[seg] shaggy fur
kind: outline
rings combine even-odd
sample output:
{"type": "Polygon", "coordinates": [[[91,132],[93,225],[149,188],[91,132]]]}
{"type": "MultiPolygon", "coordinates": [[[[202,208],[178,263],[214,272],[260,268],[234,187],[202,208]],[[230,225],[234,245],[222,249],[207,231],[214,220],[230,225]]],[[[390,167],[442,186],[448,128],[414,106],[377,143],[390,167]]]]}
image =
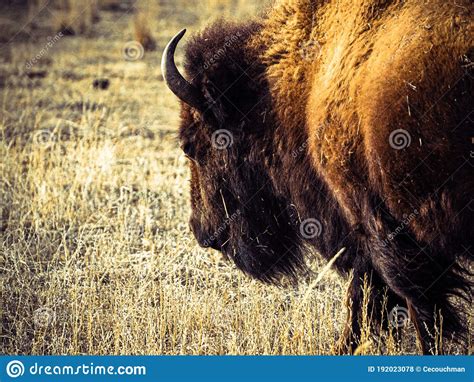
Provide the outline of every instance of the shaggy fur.
{"type": "Polygon", "coordinates": [[[347,249],[334,265],[343,274],[354,273],[349,295],[352,309],[345,341],[351,349],[358,343],[363,277],[371,282],[370,308],[376,322],[383,319],[384,295],[388,295],[387,311],[397,305],[409,307],[425,352],[436,345],[430,334],[441,314],[443,318],[442,336],[466,341],[466,321],[452,297],[459,296],[471,303],[472,276],[464,266],[473,260],[474,218],[473,129],[469,116],[473,103],[472,3],[460,0],[455,4],[441,0],[411,1],[383,0],[289,0],[279,2],[261,21],[243,25],[219,22],[204,31],[187,45],[185,67],[188,78],[205,95],[206,105],[198,112],[183,103],[180,136],[183,149],[190,159],[192,214],[190,224],[199,244],[220,250],[245,272],[259,280],[278,283],[284,275],[295,281],[305,268],[306,249],[310,245],[328,260],[343,246],[347,249]],[[409,133],[411,145],[397,151],[391,145],[390,136],[398,128],[409,133]],[[222,128],[231,133],[233,144],[223,150],[216,149],[212,141],[214,133],[222,128]],[[317,219],[321,224],[322,232],[309,238],[301,228],[308,219],[317,219]]]}

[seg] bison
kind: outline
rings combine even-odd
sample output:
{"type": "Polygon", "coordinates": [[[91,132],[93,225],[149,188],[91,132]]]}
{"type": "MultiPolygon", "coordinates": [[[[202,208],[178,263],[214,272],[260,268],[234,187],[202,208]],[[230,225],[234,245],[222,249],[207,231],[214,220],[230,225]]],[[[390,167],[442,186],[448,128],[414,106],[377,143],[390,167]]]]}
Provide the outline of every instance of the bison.
{"type": "Polygon", "coordinates": [[[282,0],[259,19],[243,23],[217,21],[192,39],[186,47],[184,65],[187,80],[178,70],[173,57],[185,30],[173,37],[165,49],[161,66],[167,86],[181,101],[180,144],[191,166],[191,229],[200,245],[219,250],[246,274],[265,282],[296,281],[307,268],[308,248],[314,248],[344,276],[352,275],[348,295],[349,319],[341,337],[341,352],[352,351],[359,345],[364,282],[369,283],[368,309],[377,329],[389,321],[386,315],[403,308],[413,321],[422,353],[441,352],[442,339],[452,339],[465,344],[469,334],[466,304],[471,303],[474,229],[474,184],[473,75],[472,2],[468,0],[446,1],[357,0],[353,1],[282,0]]]}

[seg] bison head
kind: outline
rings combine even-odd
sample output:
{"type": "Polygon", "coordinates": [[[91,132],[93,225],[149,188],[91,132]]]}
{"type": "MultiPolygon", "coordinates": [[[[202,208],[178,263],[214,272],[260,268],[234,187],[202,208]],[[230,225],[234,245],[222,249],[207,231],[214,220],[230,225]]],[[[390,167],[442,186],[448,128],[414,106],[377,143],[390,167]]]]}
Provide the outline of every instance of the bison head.
{"type": "Polygon", "coordinates": [[[300,249],[301,245],[288,199],[276,192],[268,168],[277,165],[278,159],[273,153],[273,130],[276,125],[272,122],[271,99],[264,74],[265,69],[258,59],[258,47],[252,47],[249,41],[259,26],[255,25],[239,26],[219,23],[204,31],[187,46],[185,60],[187,80],[179,73],[174,60],[175,49],[185,30],[177,34],[168,44],[163,54],[162,71],[167,85],[182,102],[180,134],[181,147],[189,160],[191,176],[191,211],[190,226],[199,244],[204,247],[211,247],[220,251],[246,273],[263,281],[276,282],[284,275],[296,276],[297,271],[305,267],[300,249]]]}

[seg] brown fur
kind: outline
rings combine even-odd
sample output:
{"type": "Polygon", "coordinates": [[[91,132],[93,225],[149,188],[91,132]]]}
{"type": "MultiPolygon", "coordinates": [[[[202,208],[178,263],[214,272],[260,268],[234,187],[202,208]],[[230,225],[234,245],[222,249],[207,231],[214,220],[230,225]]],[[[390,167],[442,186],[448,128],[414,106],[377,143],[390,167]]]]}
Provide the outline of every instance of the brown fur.
{"type": "Polygon", "coordinates": [[[184,150],[191,159],[192,229],[200,243],[220,250],[248,274],[264,281],[277,282],[285,275],[295,280],[305,268],[305,248],[312,245],[327,259],[343,246],[348,249],[336,262],[336,267],[343,275],[353,270],[354,276],[349,296],[352,302],[351,331],[346,339],[349,346],[354,347],[360,334],[361,282],[366,274],[372,283],[371,308],[376,319],[380,321],[383,295],[387,290],[390,307],[408,303],[425,347],[433,346],[429,331],[433,329],[436,312],[444,316],[443,334],[463,341],[467,332],[461,309],[451,298],[456,295],[471,301],[472,275],[465,269],[465,261],[472,261],[474,205],[471,192],[474,188],[472,146],[473,126],[468,117],[472,109],[472,4],[468,1],[458,1],[457,5],[439,0],[413,1],[381,0],[331,1],[290,0],[279,2],[261,22],[241,26],[220,22],[210,27],[187,46],[186,74],[206,98],[205,111],[197,111],[183,104],[180,136],[184,150]],[[233,146],[218,151],[211,143],[213,132],[223,128],[232,134],[233,146]],[[410,135],[412,145],[398,151],[390,146],[390,134],[402,128],[410,135]],[[301,223],[311,218],[321,222],[322,234],[309,238],[302,234],[301,223]],[[230,39],[234,42],[217,61],[211,59],[230,39]]]}

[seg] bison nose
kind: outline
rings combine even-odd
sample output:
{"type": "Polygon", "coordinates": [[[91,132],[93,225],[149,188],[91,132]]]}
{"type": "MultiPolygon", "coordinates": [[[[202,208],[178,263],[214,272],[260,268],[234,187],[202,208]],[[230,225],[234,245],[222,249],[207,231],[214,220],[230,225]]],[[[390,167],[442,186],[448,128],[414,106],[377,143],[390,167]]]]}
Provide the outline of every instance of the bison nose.
{"type": "Polygon", "coordinates": [[[220,244],[219,246],[218,241],[214,236],[209,234],[202,228],[200,224],[196,222],[196,220],[191,218],[189,222],[189,226],[199,245],[204,248],[211,248],[217,250],[221,250],[220,244]]]}
{"type": "Polygon", "coordinates": [[[189,222],[189,227],[194,236],[201,247],[206,248],[212,247],[213,242],[212,244],[211,239],[206,236],[201,227],[196,221],[196,220],[191,218],[189,222]]]}

